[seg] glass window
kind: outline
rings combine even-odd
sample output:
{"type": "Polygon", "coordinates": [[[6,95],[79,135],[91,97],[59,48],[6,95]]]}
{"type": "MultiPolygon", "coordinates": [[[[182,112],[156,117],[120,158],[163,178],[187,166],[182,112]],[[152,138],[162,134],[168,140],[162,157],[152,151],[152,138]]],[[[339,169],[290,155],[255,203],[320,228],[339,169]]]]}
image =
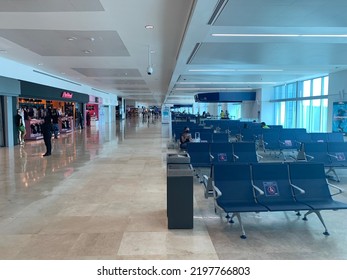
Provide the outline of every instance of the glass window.
{"type": "Polygon", "coordinates": [[[284,121],[283,127],[288,128],[295,128],[296,126],[296,101],[289,101],[285,102],[285,109],[286,113],[284,121]]]}
{"type": "Polygon", "coordinates": [[[316,78],[318,79],[314,79],[312,84],[313,84],[312,92],[312,96],[318,96],[322,95],[322,79],[320,78],[316,78]]]}
{"type": "Polygon", "coordinates": [[[229,118],[232,119],[240,119],[241,117],[241,103],[228,103],[227,109],[229,114],[229,118]]]}
{"type": "Polygon", "coordinates": [[[323,78],[323,95],[328,95],[328,92],[329,80],[328,76],[327,76],[323,78]]]}
{"type": "Polygon", "coordinates": [[[287,92],[286,97],[289,98],[296,98],[296,83],[290,83],[292,84],[288,84],[287,87],[287,92]]]}
{"type": "Polygon", "coordinates": [[[303,82],[303,95],[301,96],[306,97],[310,97],[311,95],[311,80],[307,80],[303,82]]]}
{"type": "Polygon", "coordinates": [[[327,100],[329,77],[324,77],[298,82],[276,87],[274,92],[277,92],[276,97],[281,95],[283,99],[289,99],[281,102],[274,102],[275,116],[276,124],[281,125],[286,128],[306,128],[308,132],[323,132],[327,131],[327,121],[328,99],[327,100]],[[283,97],[283,92],[285,92],[287,96],[283,97]]]}
{"type": "Polygon", "coordinates": [[[285,91],[286,89],[285,85],[281,85],[283,86],[276,86],[275,89],[275,95],[274,93],[275,98],[273,99],[285,99],[286,95],[285,91]]]}
{"type": "Polygon", "coordinates": [[[321,128],[320,130],[325,132],[327,131],[327,127],[328,111],[328,98],[324,98],[323,100],[322,98],[321,116],[321,128]]]}

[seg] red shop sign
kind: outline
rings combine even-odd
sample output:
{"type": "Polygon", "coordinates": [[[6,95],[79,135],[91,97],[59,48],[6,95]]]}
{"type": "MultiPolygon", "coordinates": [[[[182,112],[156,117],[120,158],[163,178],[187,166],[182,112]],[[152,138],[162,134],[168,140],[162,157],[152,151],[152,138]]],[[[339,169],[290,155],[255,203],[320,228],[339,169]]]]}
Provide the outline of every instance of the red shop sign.
{"type": "Polygon", "coordinates": [[[73,96],[73,94],[69,92],[65,91],[63,93],[62,91],[61,97],[64,98],[71,99],[73,96]]]}

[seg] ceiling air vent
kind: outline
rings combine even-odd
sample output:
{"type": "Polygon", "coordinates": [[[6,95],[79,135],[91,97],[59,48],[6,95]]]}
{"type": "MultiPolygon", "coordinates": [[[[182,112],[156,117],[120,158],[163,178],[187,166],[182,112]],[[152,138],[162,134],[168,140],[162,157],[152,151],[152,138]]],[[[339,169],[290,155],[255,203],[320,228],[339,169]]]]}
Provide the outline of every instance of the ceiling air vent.
{"type": "Polygon", "coordinates": [[[187,61],[187,64],[190,64],[197,52],[201,45],[201,43],[196,43],[196,44],[192,52],[187,61]]]}
{"type": "Polygon", "coordinates": [[[209,25],[213,25],[219,16],[222,11],[229,0],[219,0],[219,2],[218,2],[210,19],[208,22],[209,25]]]}

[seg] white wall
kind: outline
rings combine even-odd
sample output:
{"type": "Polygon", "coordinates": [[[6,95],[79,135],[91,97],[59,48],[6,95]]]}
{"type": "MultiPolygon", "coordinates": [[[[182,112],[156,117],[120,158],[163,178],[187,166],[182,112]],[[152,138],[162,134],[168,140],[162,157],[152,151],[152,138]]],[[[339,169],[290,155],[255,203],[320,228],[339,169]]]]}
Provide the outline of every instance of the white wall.
{"type": "Polygon", "coordinates": [[[260,108],[260,117],[259,121],[262,122],[262,121],[270,125],[276,124],[275,123],[275,116],[274,103],[270,102],[270,100],[274,98],[274,88],[272,87],[267,87],[269,88],[264,88],[258,92],[257,93],[257,103],[259,104],[260,108]]]}
{"type": "Polygon", "coordinates": [[[256,101],[243,101],[241,104],[241,119],[244,120],[252,120],[257,119],[258,105],[256,101]]]}
{"type": "Polygon", "coordinates": [[[209,103],[207,109],[208,107],[207,112],[209,112],[211,116],[219,116],[218,113],[218,103],[209,103]]]}

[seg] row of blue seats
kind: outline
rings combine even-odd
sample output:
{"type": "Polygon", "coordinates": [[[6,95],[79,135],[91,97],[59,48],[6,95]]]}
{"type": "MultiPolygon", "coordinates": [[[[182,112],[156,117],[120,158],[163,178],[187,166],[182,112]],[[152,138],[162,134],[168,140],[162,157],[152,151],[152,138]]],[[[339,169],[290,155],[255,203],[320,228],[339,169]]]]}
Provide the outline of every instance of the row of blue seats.
{"type": "Polygon", "coordinates": [[[265,150],[280,150],[278,151],[289,149],[299,149],[302,142],[306,142],[304,143],[313,142],[344,142],[344,138],[342,133],[333,132],[329,133],[307,133],[303,131],[301,132],[297,131],[295,132],[290,129],[284,129],[278,132],[268,131],[262,134],[262,138],[260,140],[260,145],[262,145],[265,150]]]}
{"type": "Polygon", "coordinates": [[[300,211],[308,211],[304,216],[303,220],[307,220],[307,216],[312,213],[315,213],[325,228],[324,235],[330,235],[320,213],[321,210],[334,210],[347,209],[347,203],[337,201],[332,198],[333,195],[341,193],[341,189],[328,183],[325,177],[324,165],[321,163],[299,163],[295,162],[290,164],[278,163],[236,164],[215,164],[213,167],[213,176],[215,199],[215,211],[225,212],[229,222],[233,223],[233,218],[236,216],[240,224],[242,233],[241,238],[246,238],[245,232],[241,218],[241,213],[245,212],[294,211],[300,216],[300,211]],[[338,191],[331,195],[329,187],[335,188],[338,191]]]}
{"type": "MultiPolygon", "coordinates": [[[[267,129],[244,129],[239,132],[228,131],[226,132],[220,132],[216,133],[212,128],[205,128],[196,124],[189,127],[193,138],[199,138],[200,141],[205,142],[228,142],[234,136],[240,141],[257,141],[264,150],[279,151],[290,149],[299,149],[301,142],[344,142],[344,138],[343,134],[338,132],[322,133],[307,133],[305,128],[281,129],[277,130],[267,129]]],[[[181,133],[186,125],[176,127],[172,134],[175,135],[175,140],[178,140],[181,133]]]]}
{"type": "Polygon", "coordinates": [[[212,179],[213,175],[212,173],[213,171],[211,167],[214,163],[223,163],[223,164],[236,162],[241,163],[257,163],[261,157],[256,151],[256,146],[254,142],[240,142],[218,143],[207,143],[201,142],[199,143],[188,143],[187,148],[187,152],[190,157],[190,162],[193,167],[197,177],[199,178],[201,183],[203,183],[204,187],[204,194],[206,198],[213,196],[212,179]],[[207,174],[200,170],[200,168],[206,168],[210,170],[207,174]]]}
{"type": "Polygon", "coordinates": [[[318,142],[312,143],[308,143],[302,143],[299,152],[297,156],[297,160],[304,160],[310,162],[318,162],[323,163],[325,167],[330,169],[326,172],[327,176],[331,171],[336,176],[331,178],[337,181],[341,181],[340,180],[334,168],[347,168],[347,142],[318,142]]]}
{"type": "Polygon", "coordinates": [[[260,156],[256,152],[256,147],[254,142],[227,142],[223,143],[189,142],[187,145],[187,152],[190,157],[190,162],[194,168],[197,167],[210,167],[212,163],[243,162],[251,163],[252,162],[258,162],[260,156]]]}
{"type": "MultiPolygon", "coordinates": [[[[226,131],[227,130],[231,131],[234,130],[238,130],[247,128],[252,129],[261,128],[261,124],[256,122],[245,121],[235,120],[211,120],[207,119],[202,122],[205,126],[209,127],[213,127],[214,129],[218,129],[222,131],[226,131]]],[[[281,129],[284,127],[281,125],[270,125],[268,126],[272,129],[281,129]]]]}

